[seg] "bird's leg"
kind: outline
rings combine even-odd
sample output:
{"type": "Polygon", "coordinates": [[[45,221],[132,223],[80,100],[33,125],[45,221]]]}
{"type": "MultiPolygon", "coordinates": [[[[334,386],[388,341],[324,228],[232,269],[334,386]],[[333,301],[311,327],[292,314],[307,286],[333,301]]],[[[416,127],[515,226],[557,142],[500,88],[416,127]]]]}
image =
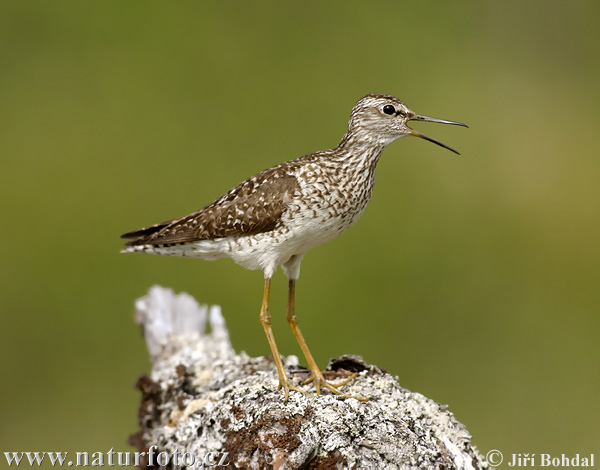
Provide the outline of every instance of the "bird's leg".
{"type": "Polygon", "coordinates": [[[269,344],[277,368],[279,379],[279,384],[277,390],[284,389],[286,402],[288,399],[290,389],[307,394],[304,390],[298,388],[290,384],[288,377],[285,370],[276,344],[271,326],[271,316],[268,309],[269,305],[270,286],[271,280],[270,278],[266,278],[264,287],[263,296],[260,314],[260,320],[269,344]]]}
{"type": "Polygon", "coordinates": [[[313,357],[305,341],[298,325],[297,318],[295,312],[295,280],[290,278],[289,282],[287,312],[287,320],[298,343],[307,362],[312,375],[305,383],[306,384],[314,381],[317,395],[319,395],[322,387],[337,395],[344,396],[348,398],[355,398],[362,401],[367,401],[369,398],[358,396],[352,396],[339,391],[338,388],[344,385],[357,376],[355,373],[349,378],[345,380],[340,384],[335,385],[331,384],[325,380],[321,371],[313,357]]]}

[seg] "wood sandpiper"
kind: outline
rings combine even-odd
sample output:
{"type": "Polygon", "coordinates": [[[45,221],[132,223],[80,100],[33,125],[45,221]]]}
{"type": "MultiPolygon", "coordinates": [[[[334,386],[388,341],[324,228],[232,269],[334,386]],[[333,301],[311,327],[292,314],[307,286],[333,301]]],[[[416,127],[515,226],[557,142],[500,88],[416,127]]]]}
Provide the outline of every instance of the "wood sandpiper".
{"type": "MultiPolygon", "coordinates": [[[[331,384],[325,380],[310,351],[298,326],[294,305],[295,283],[299,276],[301,261],[308,250],[334,239],[356,222],[363,213],[371,197],[376,165],[384,149],[397,139],[407,136],[416,136],[458,153],[453,149],[409,127],[407,121],[424,121],[468,127],[463,123],[433,118],[414,113],[398,98],[382,94],[369,94],[359,99],[352,110],[347,132],[335,149],[319,151],[269,168],[246,180],[218,199],[194,213],[124,234],[122,238],[131,239],[122,252],[139,252],[198,258],[209,260],[228,257],[249,270],[263,269],[265,279],[260,317],[278,372],[279,382],[278,390],[283,388],[287,401],[290,390],[308,393],[291,384],[281,359],[272,331],[269,301],[271,278],[279,265],[289,278],[287,320],[307,362],[312,377],[304,383],[314,382],[318,395],[322,387],[337,395],[352,397],[337,389],[355,376],[339,384],[331,384]]],[[[362,400],[366,397],[353,397],[362,400]]]]}

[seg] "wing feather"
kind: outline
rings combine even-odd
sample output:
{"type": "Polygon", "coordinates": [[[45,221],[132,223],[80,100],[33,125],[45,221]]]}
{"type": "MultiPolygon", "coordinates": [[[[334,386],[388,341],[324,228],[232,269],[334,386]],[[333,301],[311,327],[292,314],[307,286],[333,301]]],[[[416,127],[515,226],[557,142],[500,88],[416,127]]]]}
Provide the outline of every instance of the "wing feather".
{"type": "Polygon", "coordinates": [[[296,177],[288,172],[291,169],[281,165],[264,171],[240,184],[223,196],[197,212],[148,227],[126,233],[120,237],[132,239],[125,245],[131,246],[151,244],[150,245],[183,243],[203,240],[256,234],[273,230],[278,224],[299,186],[296,177]]]}

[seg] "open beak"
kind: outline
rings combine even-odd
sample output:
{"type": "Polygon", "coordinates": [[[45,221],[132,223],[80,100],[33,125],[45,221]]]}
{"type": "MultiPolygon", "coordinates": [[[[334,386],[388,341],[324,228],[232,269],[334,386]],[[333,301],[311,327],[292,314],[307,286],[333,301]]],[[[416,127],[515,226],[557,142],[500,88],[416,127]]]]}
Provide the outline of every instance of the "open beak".
{"type": "MultiPolygon", "coordinates": [[[[415,114],[407,120],[409,121],[414,120],[419,121],[432,122],[446,124],[456,125],[465,127],[469,128],[466,124],[458,122],[446,120],[420,115],[415,114]]],[[[436,144],[453,152],[459,155],[461,154],[452,148],[434,139],[407,126],[412,136],[416,136],[436,144]]]]}

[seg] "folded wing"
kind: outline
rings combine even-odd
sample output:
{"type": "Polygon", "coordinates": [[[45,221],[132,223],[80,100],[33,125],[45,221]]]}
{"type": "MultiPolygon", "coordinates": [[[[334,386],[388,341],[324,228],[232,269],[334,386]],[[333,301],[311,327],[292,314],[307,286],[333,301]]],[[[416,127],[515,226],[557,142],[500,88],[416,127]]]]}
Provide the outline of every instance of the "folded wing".
{"type": "Polygon", "coordinates": [[[128,232],[120,237],[130,239],[126,246],[175,244],[228,237],[237,237],[270,231],[277,227],[294,194],[298,189],[298,179],[282,168],[276,167],[265,171],[245,181],[220,198],[197,212],[148,227],[128,232]]]}

